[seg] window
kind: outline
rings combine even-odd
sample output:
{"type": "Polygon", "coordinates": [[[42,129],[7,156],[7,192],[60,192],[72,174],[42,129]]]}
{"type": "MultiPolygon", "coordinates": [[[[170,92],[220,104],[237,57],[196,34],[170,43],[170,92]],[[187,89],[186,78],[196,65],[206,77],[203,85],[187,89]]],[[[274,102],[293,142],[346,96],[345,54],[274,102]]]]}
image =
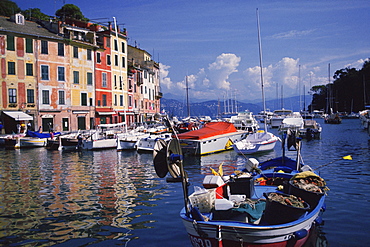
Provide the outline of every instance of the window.
{"type": "Polygon", "coordinates": [[[123,106],[123,95],[120,95],[120,106],[123,106]]]}
{"type": "Polygon", "coordinates": [[[41,79],[44,80],[49,80],[49,70],[48,72],[49,66],[45,65],[41,65],[41,79]]]}
{"type": "Polygon", "coordinates": [[[65,81],[65,68],[63,67],[58,67],[58,81],[65,81]]]}
{"type": "Polygon", "coordinates": [[[59,96],[59,103],[60,105],[64,105],[65,103],[65,92],[64,91],[60,91],[58,92],[59,96]]]}
{"type": "Polygon", "coordinates": [[[118,66],[118,55],[115,55],[115,66],[118,66]]]}
{"type": "Polygon", "coordinates": [[[7,50],[14,51],[15,51],[15,45],[14,36],[12,35],[7,35],[7,50]]]}
{"type": "Polygon", "coordinates": [[[118,41],[116,38],[114,41],[114,50],[117,51],[118,51],[118,41]]]}
{"type": "Polygon", "coordinates": [[[109,55],[107,55],[107,65],[111,65],[111,56],[109,55]]]}
{"type": "Polygon", "coordinates": [[[87,72],[87,85],[92,85],[93,83],[92,73],[91,72],[87,72]]]}
{"type": "Polygon", "coordinates": [[[75,84],[79,84],[79,71],[73,71],[73,80],[75,84]]]}
{"type": "Polygon", "coordinates": [[[48,54],[48,41],[42,40],[41,43],[41,54],[48,54]]]}
{"type": "Polygon", "coordinates": [[[33,64],[31,63],[26,63],[26,76],[33,76],[33,64]]]}
{"type": "Polygon", "coordinates": [[[27,89],[27,103],[35,103],[34,96],[34,89],[27,89]]]}
{"type": "Polygon", "coordinates": [[[92,50],[91,49],[87,49],[87,60],[92,60],[92,50]]]}
{"type": "Polygon", "coordinates": [[[48,104],[50,103],[49,98],[49,91],[47,90],[42,90],[42,104],[48,104]]]}
{"type": "Polygon", "coordinates": [[[8,74],[11,75],[15,75],[15,62],[8,62],[8,74]]]}
{"type": "Polygon", "coordinates": [[[17,90],[13,88],[9,88],[8,90],[9,98],[9,103],[17,103],[17,90]]]}
{"type": "Polygon", "coordinates": [[[87,106],[87,93],[81,93],[81,105],[83,106],[87,106]]]}
{"type": "Polygon", "coordinates": [[[101,53],[99,52],[97,52],[96,56],[97,54],[97,63],[101,63],[101,53]]]}
{"type": "Polygon", "coordinates": [[[123,88],[123,85],[122,76],[119,76],[120,84],[120,90],[124,89],[123,88]]]}
{"type": "Polygon", "coordinates": [[[132,97],[130,94],[128,97],[128,103],[129,107],[132,107],[132,97]]]}
{"type": "Polygon", "coordinates": [[[26,53],[33,53],[33,39],[27,38],[26,39],[26,53]]]}
{"type": "Polygon", "coordinates": [[[110,47],[110,39],[108,36],[106,39],[106,47],[110,47]]]}
{"type": "Polygon", "coordinates": [[[107,87],[107,74],[106,73],[102,73],[102,87],[107,87]]]}
{"type": "Polygon", "coordinates": [[[117,96],[118,95],[114,94],[114,105],[117,106],[117,96]]]}
{"type": "Polygon", "coordinates": [[[89,101],[91,107],[92,105],[93,107],[93,98],[89,98],[90,103],[89,101]]]}
{"type": "Polygon", "coordinates": [[[73,56],[74,58],[78,58],[78,47],[74,46],[73,49],[73,56]]]}
{"type": "Polygon", "coordinates": [[[123,42],[121,42],[122,49],[122,53],[125,53],[125,43],[123,42]]]}
{"type": "Polygon", "coordinates": [[[117,86],[117,77],[118,76],[114,75],[114,87],[116,90],[117,86]]]}
{"type": "Polygon", "coordinates": [[[102,97],[102,106],[107,106],[107,95],[103,94],[102,97]]]}
{"type": "Polygon", "coordinates": [[[125,57],[122,57],[122,68],[125,68],[125,57]]]}
{"type": "Polygon", "coordinates": [[[147,79],[147,71],[145,69],[144,74],[144,78],[147,79]]]}
{"type": "Polygon", "coordinates": [[[64,56],[64,44],[62,43],[58,43],[58,56],[64,56]]]}

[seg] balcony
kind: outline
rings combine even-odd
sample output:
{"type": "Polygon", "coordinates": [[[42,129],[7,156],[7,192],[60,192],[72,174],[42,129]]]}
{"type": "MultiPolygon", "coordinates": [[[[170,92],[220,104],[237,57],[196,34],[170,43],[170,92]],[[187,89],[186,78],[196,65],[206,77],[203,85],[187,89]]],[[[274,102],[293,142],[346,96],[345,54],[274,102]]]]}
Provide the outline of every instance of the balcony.
{"type": "Polygon", "coordinates": [[[160,92],[158,92],[155,97],[157,98],[155,99],[161,99],[163,96],[164,95],[160,92]]]}

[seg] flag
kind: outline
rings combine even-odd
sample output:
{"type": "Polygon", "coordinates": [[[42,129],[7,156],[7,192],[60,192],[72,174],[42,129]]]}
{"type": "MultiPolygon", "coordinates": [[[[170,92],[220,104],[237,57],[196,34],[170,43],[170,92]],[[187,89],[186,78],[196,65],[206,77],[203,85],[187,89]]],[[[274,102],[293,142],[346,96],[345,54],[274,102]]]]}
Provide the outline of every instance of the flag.
{"type": "Polygon", "coordinates": [[[219,174],[212,168],[210,168],[212,172],[213,175],[218,176],[219,174]]]}
{"type": "Polygon", "coordinates": [[[223,174],[223,168],[222,167],[223,163],[221,164],[220,165],[218,169],[218,173],[220,177],[221,176],[222,178],[223,174]]]}

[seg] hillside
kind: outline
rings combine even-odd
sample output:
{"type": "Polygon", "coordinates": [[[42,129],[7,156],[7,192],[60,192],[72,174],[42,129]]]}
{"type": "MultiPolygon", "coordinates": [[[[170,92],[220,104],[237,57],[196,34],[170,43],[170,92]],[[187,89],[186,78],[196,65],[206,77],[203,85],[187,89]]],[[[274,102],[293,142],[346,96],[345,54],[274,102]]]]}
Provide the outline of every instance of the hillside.
{"type": "MultiPolygon", "coordinates": [[[[230,105],[226,105],[224,108],[225,102],[221,101],[212,100],[209,101],[190,103],[190,115],[195,117],[204,116],[209,116],[213,118],[219,117],[221,113],[223,117],[229,114],[224,114],[224,112],[232,112],[231,108],[235,110],[235,102],[229,102],[230,105]]],[[[170,116],[185,117],[188,115],[187,110],[186,103],[173,99],[161,98],[161,109],[166,111],[170,116]]],[[[299,111],[299,96],[295,96],[297,97],[285,98],[283,101],[279,100],[274,100],[266,101],[266,108],[272,110],[279,109],[283,107],[295,111],[299,111]]],[[[264,109],[263,108],[262,103],[250,103],[238,101],[236,103],[238,111],[248,110],[256,114],[264,109]]],[[[306,96],[305,106],[311,104],[311,96],[306,96]]],[[[305,102],[302,102],[302,109],[305,102]]]]}

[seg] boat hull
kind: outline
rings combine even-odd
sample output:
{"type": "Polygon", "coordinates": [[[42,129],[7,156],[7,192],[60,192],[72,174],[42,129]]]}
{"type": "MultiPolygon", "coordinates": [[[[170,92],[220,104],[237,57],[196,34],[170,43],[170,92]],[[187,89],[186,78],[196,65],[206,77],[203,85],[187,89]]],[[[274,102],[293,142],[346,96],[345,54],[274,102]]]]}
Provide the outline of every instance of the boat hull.
{"type": "Polygon", "coordinates": [[[170,134],[162,134],[160,135],[150,135],[149,137],[141,138],[136,142],[136,148],[138,152],[153,152],[155,144],[158,139],[162,139],[166,142],[168,142],[172,139],[170,134]]]}
{"type": "Polygon", "coordinates": [[[181,218],[189,236],[193,246],[252,246],[250,245],[257,246],[302,246],[308,239],[310,230],[315,224],[315,220],[320,217],[321,210],[324,204],[325,196],[323,196],[320,200],[316,208],[305,216],[304,217],[290,223],[274,225],[256,225],[247,223],[232,221],[198,221],[194,224],[194,220],[186,216],[185,208],[180,213],[181,218]]]}
{"type": "Polygon", "coordinates": [[[251,154],[261,152],[267,152],[273,150],[275,147],[277,140],[275,140],[268,143],[260,144],[254,144],[253,147],[244,149],[238,149],[237,146],[233,145],[234,151],[239,154],[251,154]]]}
{"type": "Polygon", "coordinates": [[[207,138],[197,140],[187,139],[181,139],[179,140],[182,150],[184,154],[193,155],[205,155],[214,153],[221,152],[232,149],[232,144],[245,138],[249,133],[248,131],[238,131],[235,132],[219,135],[214,136],[207,138]]]}

